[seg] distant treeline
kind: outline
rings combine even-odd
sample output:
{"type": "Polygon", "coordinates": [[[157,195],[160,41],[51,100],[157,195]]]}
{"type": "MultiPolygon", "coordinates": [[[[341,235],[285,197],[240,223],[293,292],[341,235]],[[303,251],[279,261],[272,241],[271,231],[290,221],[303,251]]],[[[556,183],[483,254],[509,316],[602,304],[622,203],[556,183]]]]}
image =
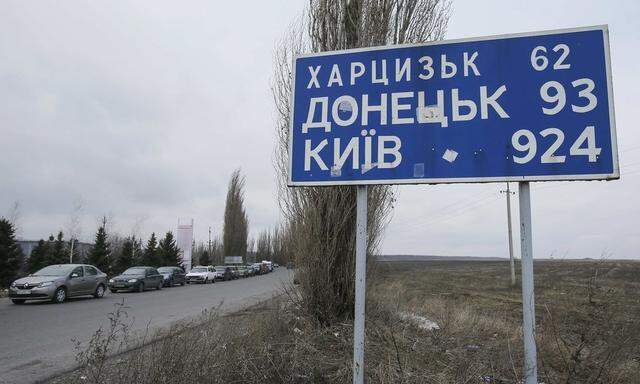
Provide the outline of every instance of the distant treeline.
{"type": "MultiPolygon", "coordinates": [[[[167,266],[178,266],[183,268],[181,253],[176,244],[176,239],[170,230],[160,239],[153,232],[146,241],[134,234],[124,237],[114,233],[108,233],[107,217],[103,217],[98,226],[93,243],[86,252],[79,252],[78,241],[74,238],[66,239],[63,232],[59,231],[56,236],[50,235],[48,239],[40,239],[28,255],[24,255],[15,238],[15,225],[9,220],[0,218],[0,286],[6,287],[17,277],[31,273],[51,264],[82,263],[94,265],[110,276],[119,274],[131,266],[141,265],[154,267],[167,266]]],[[[290,226],[282,226],[260,232],[256,239],[248,239],[249,219],[244,207],[244,195],[245,179],[238,168],[231,174],[227,193],[222,234],[205,243],[192,243],[192,265],[208,265],[224,263],[224,256],[243,256],[246,262],[269,260],[285,265],[292,258],[291,253],[292,231],[290,226]]]]}
{"type": "Polygon", "coordinates": [[[162,239],[158,240],[154,232],[143,246],[143,240],[134,236],[122,237],[116,234],[111,235],[107,234],[107,220],[103,218],[96,233],[94,243],[85,254],[79,254],[76,239],[65,239],[63,231],[59,231],[56,237],[52,235],[46,240],[41,238],[28,256],[21,259],[18,271],[25,274],[34,272],[48,265],[55,264],[78,263],[85,263],[94,265],[109,275],[117,274],[134,265],[145,265],[157,267],[164,266],[181,266],[182,260],[173,233],[169,230],[162,239]]]}

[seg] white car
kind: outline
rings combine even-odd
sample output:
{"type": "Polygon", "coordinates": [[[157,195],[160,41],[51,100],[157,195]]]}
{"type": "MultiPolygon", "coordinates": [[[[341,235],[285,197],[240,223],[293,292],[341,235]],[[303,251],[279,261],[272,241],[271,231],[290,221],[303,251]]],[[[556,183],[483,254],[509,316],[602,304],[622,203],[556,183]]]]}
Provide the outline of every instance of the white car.
{"type": "Polygon", "coordinates": [[[205,284],[210,283],[215,283],[215,270],[213,266],[197,266],[192,268],[190,272],[186,274],[186,279],[187,283],[201,283],[205,284]]]}

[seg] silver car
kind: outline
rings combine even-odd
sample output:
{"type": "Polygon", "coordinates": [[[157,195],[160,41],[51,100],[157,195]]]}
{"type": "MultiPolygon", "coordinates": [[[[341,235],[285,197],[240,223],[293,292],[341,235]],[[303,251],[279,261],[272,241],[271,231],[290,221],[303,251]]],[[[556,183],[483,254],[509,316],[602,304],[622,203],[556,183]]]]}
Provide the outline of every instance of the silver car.
{"type": "Polygon", "coordinates": [[[9,296],[14,304],[22,304],[27,300],[50,300],[56,303],[62,303],[69,297],[92,295],[96,298],[100,298],[104,295],[107,284],[107,279],[106,274],[102,272],[94,266],[81,264],[59,264],[45,267],[38,271],[26,277],[16,280],[10,285],[9,296]]]}

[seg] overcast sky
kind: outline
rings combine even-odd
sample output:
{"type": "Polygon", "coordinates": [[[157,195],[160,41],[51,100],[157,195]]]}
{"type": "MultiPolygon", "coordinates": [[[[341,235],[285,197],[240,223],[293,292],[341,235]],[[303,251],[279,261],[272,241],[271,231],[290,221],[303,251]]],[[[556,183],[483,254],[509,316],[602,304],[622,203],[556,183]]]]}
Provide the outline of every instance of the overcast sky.
{"type": "MultiPolygon", "coordinates": [[[[308,1],[215,2],[211,1],[4,1],[0,2],[0,214],[9,214],[18,200],[20,237],[35,240],[66,228],[76,200],[83,200],[81,239],[91,241],[101,214],[111,217],[112,231],[125,235],[135,230],[142,236],[174,230],[179,220],[194,219],[196,241],[206,241],[208,225],[216,235],[221,231],[227,180],[234,169],[240,166],[247,178],[246,201],[252,235],[279,222],[272,158],[275,114],[269,87],[274,45],[308,1]]],[[[638,108],[640,45],[640,1],[617,1],[615,6],[603,1],[454,1],[447,39],[602,24],[609,24],[618,139],[622,177],[615,182],[534,183],[532,193],[535,256],[638,258],[640,245],[640,132],[633,116],[638,108]]],[[[399,198],[381,250],[388,254],[415,254],[507,256],[506,213],[502,184],[398,187],[399,198]]],[[[514,201],[515,242],[517,246],[517,195],[514,201]]]]}

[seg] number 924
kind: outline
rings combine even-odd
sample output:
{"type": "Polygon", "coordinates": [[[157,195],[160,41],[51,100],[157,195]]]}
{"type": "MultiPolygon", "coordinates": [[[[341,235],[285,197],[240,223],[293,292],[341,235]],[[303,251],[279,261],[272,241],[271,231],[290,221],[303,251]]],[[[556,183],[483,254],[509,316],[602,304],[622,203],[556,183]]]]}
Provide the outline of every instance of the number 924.
{"type": "MultiPolygon", "coordinates": [[[[522,129],[515,132],[512,137],[512,146],[518,153],[513,155],[513,161],[518,164],[524,164],[528,163],[535,158],[538,152],[538,143],[535,135],[531,130],[522,129]]],[[[587,126],[571,146],[569,152],[569,156],[587,156],[589,162],[596,162],[601,152],[601,148],[596,148],[595,137],[595,130],[594,126],[587,126]]],[[[550,136],[556,138],[553,142],[540,157],[540,163],[565,163],[566,155],[556,153],[566,139],[563,131],[557,128],[548,128],[540,131],[539,135],[545,138],[550,136]]]]}

